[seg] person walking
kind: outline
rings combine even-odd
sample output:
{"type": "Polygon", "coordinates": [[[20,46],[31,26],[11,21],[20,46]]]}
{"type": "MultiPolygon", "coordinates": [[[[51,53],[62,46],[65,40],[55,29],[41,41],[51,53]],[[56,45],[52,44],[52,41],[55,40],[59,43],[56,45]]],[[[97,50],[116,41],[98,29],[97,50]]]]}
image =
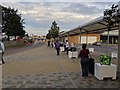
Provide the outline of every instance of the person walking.
{"type": "Polygon", "coordinates": [[[55,47],[57,51],[57,57],[60,53],[60,42],[57,40],[55,44],[55,47]]]}
{"type": "Polygon", "coordinates": [[[0,57],[2,61],[2,65],[3,64],[5,63],[3,59],[4,52],[5,50],[4,49],[4,45],[3,41],[4,40],[0,41],[0,45],[1,57],[0,57]]]}
{"type": "Polygon", "coordinates": [[[52,40],[51,45],[52,49],[54,46],[54,41],[52,40]]]}
{"type": "Polygon", "coordinates": [[[48,47],[50,47],[50,40],[48,40],[48,47]]]}
{"type": "Polygon", "coordinates": [[[82,45],[82,50],[80,50],[79,56],[81,59],[81,63],[82,73],[82,77],[87,77],[88,76],[89,68],[89,50],[85,48],[88,46],[85,44],[82,45]]]}
{"type": "Polygon", "coordinates": [[[67,56],[68,54],[69,44],[67,39],[66,42],[65,47],[67,48],[65,48],[67,56]]]}

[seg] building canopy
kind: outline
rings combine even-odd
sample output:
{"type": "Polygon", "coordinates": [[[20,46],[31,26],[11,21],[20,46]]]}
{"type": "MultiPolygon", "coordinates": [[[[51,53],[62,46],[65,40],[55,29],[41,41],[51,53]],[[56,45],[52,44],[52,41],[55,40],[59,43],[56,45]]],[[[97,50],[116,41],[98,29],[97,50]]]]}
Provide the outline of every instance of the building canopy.
{"type": "MultiPolygon", "coordinates": [[[[94,33],[105,33],[103,32],[108,31],[108,23],[104,21],[104,16],[100,16],[102,17],[99,17],[89,22],[79,26],[73,29],[62,34],[60,35],[65,36],[69,35],[67,34],[72,35],[76,35],[80,34],[80,30],[81,32],[81,34],[85,34],[85,33],[89,34],[94,33]]],[[[117,26],[111,27],[111,31],[116,30],[117,30],[119,29],[119,25],[115,25],[117,26]]]]}

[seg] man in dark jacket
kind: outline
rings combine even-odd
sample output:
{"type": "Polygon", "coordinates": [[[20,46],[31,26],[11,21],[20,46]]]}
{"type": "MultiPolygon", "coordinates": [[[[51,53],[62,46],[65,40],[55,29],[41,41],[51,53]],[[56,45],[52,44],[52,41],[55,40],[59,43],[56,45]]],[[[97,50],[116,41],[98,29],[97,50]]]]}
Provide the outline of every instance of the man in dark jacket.
{"type": "Polygon", "coordinates": [[[57,51],[57,57],[60,53],[60,42],[57,40],[55,44],[55,47],[57,51]]]}

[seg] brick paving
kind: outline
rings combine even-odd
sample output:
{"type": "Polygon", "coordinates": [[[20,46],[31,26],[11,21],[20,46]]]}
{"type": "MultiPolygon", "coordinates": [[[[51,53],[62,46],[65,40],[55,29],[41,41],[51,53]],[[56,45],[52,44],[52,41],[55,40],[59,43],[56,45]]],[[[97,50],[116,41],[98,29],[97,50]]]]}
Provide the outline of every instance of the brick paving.
{"type": "Polygon", "coordinates": [[[3,88],[116,88],[118,87],[118,83],[117,81],[113,81],[109,80],[100,81],[94,77],[92,75],[91,77],[86,79],[81,77],[80,73],[76,72],[66,72],[68,73],[62,72],[58,72],[60,73],[50,73],[46,75],[44,74],[28,75],[10,76],[12,77],[7,76],[3,76],[3,88]]]}
{"type": "MultiPolygon", "coordinates": [[[[4,58],[6,62],[6,63],[2,65],[2,87],[5,88],[117,88],[118,86],[118,80],[112,80],[108,79],[101,81],[91,75],[91,76],[87,78],[83,78],[81,75],[81,70],[79,62],[79,59],[68,59],[67,54],[66,56],[65,52],[61,52],[60,56],[58,56],[56,55],[56,51],[55,49],[46,47],[46,45],[42,46],[44,47],[39,47],[29,50],[12,55],[4,58]]],[[[96,55],[96,53],[92,53],[93,57],[98,58],[94,55],[96,55]]],[[[98,62],[97,60],[96,62],[98,62]]]]}

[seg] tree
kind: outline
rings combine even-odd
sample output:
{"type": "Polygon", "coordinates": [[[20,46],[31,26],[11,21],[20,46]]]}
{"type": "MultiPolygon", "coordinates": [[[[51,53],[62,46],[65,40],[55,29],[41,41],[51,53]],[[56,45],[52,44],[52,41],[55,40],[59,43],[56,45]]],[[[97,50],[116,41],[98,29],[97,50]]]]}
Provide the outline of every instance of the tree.
{"type": "Polygon", "coordinates": [[[120,21],[120,14],[117,12],[119,12],[118,5],[114,6],[114,3],[111,8],[112,9],[106,9],[104,12],[104,18],[105,22],[109,23],[108,24],[108,27],[115,27],[117,24],[118,26],[118,24],[120,21]]]}
{"type": "Polygon", "coordinates": [[[58,37],[59,32],[60,28],[58,27],[56,22],[54,21],[52,24],[50,32],[51,32],[52,38],[54,38],[58,37]]]}
{"type": "MultiPolygon", "coordinates": [[[[118,5],[114,6],[114,3],[111,8],[112,9],[106,9],[104,12],[104,17],[105,15],[104,19],[106,23],[107,21],[108,25],[108,29],[111,29],[109,28],[119,26],[119,29],[120,29],[120,8],[119,10],[118,5]]],[[[119,56],[120,52],[119,49],[120,51],[120,46],[119,46],[120,44],[119,42],[118,48],[119,48],[118,53],[118,61],[117,72],[119,80],[120,78],[120,64],[119,66],[120,62],[119,60],[120,58],[120,54],[119,56]]],[[[120,30],[119,32],[120,35],[120,30]]],[[[120,38],[119,39],[120,41],[120,38]]],[[[120,36],[119,36],[119,37],[120,37],[120,36]]]]}
{"type": "Polygon", "coordinates": [[[48,33],[46,36],[47,39],[51,39],[51,35],[48,33]]]}
{"type": "Polygon", "coordinates": [[[112,9],[106,9],[104,12],[104,21],[107,22],[108,26],[108,41],[107,41],[109,45],[109,31],[111,31],[111,27],[115,27],[119,25],[118,24],[120,20],[119,16],[120,17],[119,13],[118,15],[119,8],[118,10],[118,5],[115,6],[114,3],[111,8],[112,9]]]}
{"type": "Polygon", "coordinates": [[[48,37],[49,39],[58,37],[59,31],[60,29],[57,25],[56,21],[52,22],[52,24],[50,30],[49,30],[47,35],[45,36],[48,37]]]}
{"type": "Polygon", "coordinates": [[[17,14],[18,10],[13,9],[9,7],[10,8],[3,7],[2,5],[2,28],[3,32],[5,32],[8,37],[8,41],[10,36],[15,36],[15,40],[17,35],[18,36],[23,37],[25,34],[25,30],[22,29],[24,28],[23,24],[25,24],[24,19],[21,18],[21,14],[17,14]]]}

